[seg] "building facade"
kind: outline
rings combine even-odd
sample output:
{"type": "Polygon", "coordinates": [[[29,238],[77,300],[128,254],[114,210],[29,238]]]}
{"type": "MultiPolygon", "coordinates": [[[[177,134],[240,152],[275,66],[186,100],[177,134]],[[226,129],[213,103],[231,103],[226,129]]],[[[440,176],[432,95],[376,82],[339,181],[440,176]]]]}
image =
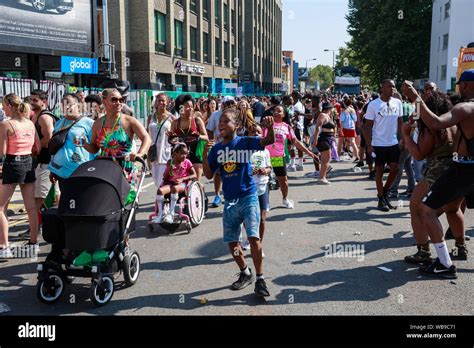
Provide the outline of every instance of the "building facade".
{"type": "Polygon", "coordinates": [[[471,0],[433,0],[433,7],[432,30],[431,38],[430,67],[429,79],[437,84],[442,91],[450,91],[455,89],[455,84],[457,75],[459,51],[461,47],[466,47],[469,43],[474,42],[474,26],[472,22],[472,15],[474,12],[474,2],[471,0]]]}
{"type": "Polygon", "coordinates": [[[283,55],[282,76],[282,85],[281,92],[291,94],[293,90],[294,80],[294,75],[293,71],[294,63],[294,55],[293,51],[283,51],[283,55]]]}
{"type": "Polygon", "coordinates": [[[281,43],[281,1],[260,0],[256,1],[240,0],[116,0],[109,2],[109,21],[110,43],[115,45],[117,71],[121,80],[128,80],[137,88],[146,88],[166,90],[222,93],[229,92],[236,92],[235,87],[242,86],[243,92],[248,93],[277,91],[281,80],[281,54],[276,53],[281,43]]]}

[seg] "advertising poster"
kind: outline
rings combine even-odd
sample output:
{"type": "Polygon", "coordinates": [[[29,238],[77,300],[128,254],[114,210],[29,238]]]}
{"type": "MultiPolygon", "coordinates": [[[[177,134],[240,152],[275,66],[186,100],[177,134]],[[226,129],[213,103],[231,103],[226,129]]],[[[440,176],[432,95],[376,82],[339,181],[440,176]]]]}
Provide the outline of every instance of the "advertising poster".
{"type": "Polygon", "coordinates": [[[29,52],[41,54],[52,54],[56,51],[80,54],[91,54],[93,41],[92,34],[92,0],[1,0],[0,5],[0,47],[5,47],[12,51],[24,52],[27,46],[29,52]]]}

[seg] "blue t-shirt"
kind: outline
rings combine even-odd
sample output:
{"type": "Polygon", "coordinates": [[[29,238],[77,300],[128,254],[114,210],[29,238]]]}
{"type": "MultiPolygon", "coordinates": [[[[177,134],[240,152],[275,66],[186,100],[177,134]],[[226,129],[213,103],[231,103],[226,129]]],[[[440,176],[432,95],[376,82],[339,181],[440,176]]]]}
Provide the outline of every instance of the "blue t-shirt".
{"type": "Polygon", "coordinates": [[[346,129],[355,129],[356,127],[357,116],[355,112],[346,110],[347,111],[342,111],[340,115],[340,120],[343,125],[343,128],[346,129]]]}
{"type": "MultiPolygon", "coordinates": [[[[52,158],[48,168],[51,172],[64,179],[69,177],[80,165],[93,159],[95,156],[86,151],[85,148],[76,146],[73,140],[77,137],[79,138],[86,137],[89,144],[91,140],[93,120],[87,117],[83,117],[73,126],[69,130],[65,144],[52,158]]],[[[74,121],[63,118],[59,121],[55,123],[54,132],[58,131],[62,128],[66,127],[74,121]]]]}
{"type": "Polygon", "coordinates": [[[233,141],[225,145],[221,143],[216,144],[211,150],[208,156],[208,162],[210,167],[213,172],[219,171],[222,180],[224,196],[226,200],[232,200],[244,197],[252,194],[256,194],[257,188],[252,176],[252,167],[250,162],[253,152],[264,150],[260,143],[261,137],[236,137],[233,141]]]}

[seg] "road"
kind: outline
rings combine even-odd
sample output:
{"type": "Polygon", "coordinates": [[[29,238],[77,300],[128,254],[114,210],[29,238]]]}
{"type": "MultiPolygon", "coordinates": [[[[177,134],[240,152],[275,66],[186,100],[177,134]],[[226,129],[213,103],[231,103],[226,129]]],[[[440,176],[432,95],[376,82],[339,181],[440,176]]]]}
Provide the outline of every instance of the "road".
{"type": "MultiPolygon", "coordinates": [[[[318,186],[314,179],[304,179],[301,173],[290,173],[290,198],[295,200],[295,210],[286,210],[281,205],[281,194],[277,191],[271,191],[271,204],[264,247],[265,253],[265,274],[271,295],[267,300],[257,299],[253,293],[253,285],[237,292],[228,289],[238,270],[222,241],[222,208],[210,209],[205,221],[190,234],[177,233],[172,235],[160,232],[150,233],[147,228],[147,216],[152,212],[154,191],[151,178],[147,178],[147,187],[141,198],[141,209],[138,215],[138,229],[131,240],[131,246],[141,254],[142,270],[138,283],[130,288],[123,287],[123,276],[117,277],[117,289],[111,302],[105,307],[95,309],[88,298],[90,279],[76,279],[58,303],[48,306],[40,303],[35,296],[36,263],[28,259],[15,259],[0,264],[0,311],[7,315],[286,315],[472,315],[474,311],[472,297],[474,260],[458,261],[459,278],[454,282],[418,276],[417,268],[403,262],[404,257],[415,252],[414,241],[411,233],[407,201],[401,202],[399,209],[386,214],[375,210],[375,183],[366,179],[367,174],[352,173],[352,163],[336,163],[331,186],[318,186]],[[362,254],[331,255],[326,246],[334,243],[357,248],[362,254]]],[[[474,235],[474,213],[468,211],[466,227],[469,235],[474,235]]],[[[21,223],[11,229],[12,240],[25,227],[21,223]]],[[[49,247],[42,242],[40,259],[44,259],[49,247]]],[[[212,192],[212,184],[206,183],[207,192],[212,192]]],[[[306,172],[312,169],[309,163],[305,165],[306,172]]],[[[449,248],[455,244],[449,240],[449,248]]]]}

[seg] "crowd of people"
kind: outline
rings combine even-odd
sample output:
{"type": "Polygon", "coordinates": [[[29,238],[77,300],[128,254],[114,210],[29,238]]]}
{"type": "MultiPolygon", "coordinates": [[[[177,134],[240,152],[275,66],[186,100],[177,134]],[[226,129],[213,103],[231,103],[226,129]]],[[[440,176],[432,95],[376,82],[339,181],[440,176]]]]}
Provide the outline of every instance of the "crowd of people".
{"type": "Polygon", "coordinates": [[[185,93],[172,100],[163,92],[154,97],[152,111],[144,126],[124,108],[124,95],[118,89],[106,89],[99,95],[67,94],[63,101],[63,117],[58,119],[47,110],[47,94],[42,91],[34,91],[26,101],[15,95],[8,95],[3,99],[4,121],[0,123],[0,156],[4,157],[3,166],[3,183],[0,188],[0,258],[9,257],[7,207],[16,186],[20,186],[29,220],[28,246],[38,246],[39,212],[53,184],[60,183],[55,191],[58,196],[64,179],[70,176],[79,165],[98,156],[109,156],[119,159],[126,177],[133,183],[134,158],[153,153],[149,158],[152,178],[156,187],[157,223],[173,223],[177,198],[191,180],[213,179],[214,189],[212,208],[224,204],[223,222],[224,240],[240,270],[239,279],[232,284],[232,289],[239,290],[255,282],[255,292],[261,296],[270,296],[263,275],[263,254],[262,242],[265,231],[265,217],[269,209],[269,187],[280,188],[284,208],[293,209],[295,204],[290,198],[288,172],[301,172],[308,157],[316,169],[304,175],[322,185],[330,185],[331,162],[353,161],[354,171],[367,166],[370,180],[375,180],[377,192],[377,209],[385,213],[398,208],[392,201],[400,196],[410,198],[411,221],[418,251],[405,258],[406,262],[419,265],[421,274],[456,279],[457,271],[451,260],[467,260],[464,212],[474,206],[474,70],[466,70],[458,82],[460,95],[441,93],[433,82],[427,82],[420,94],[407,80],[397,91],[395,82],[389,79],[382,81],[378,91],[356,95],[335,94],[325,91],[302,94],[296,92],[278,97],[252,97],[210,96],[196,99],[185,93]],[[230,151],[246,151],[252,154],[244,161],[222,160],[218,154],[230,151]],[[243,249],[250,249],[256,273],[256,278],[245,261],[243,249]],[[54,139],[57,133],[68,131],[66,142],[54,150],[54,139]],[[451,227],[445,237],[439,219],[444,212],[451,227]],[[163,213],[164,196],[168,193],[171,200],[171,208],[168,214],[163,213]],[[398,192],[405,171],[408,183],[406,192],[398,192]],[[455,238],[455,249],[448,252],[446,238],[455,238]],[[429,241],[435,247],[436,259],[432,258],[429,241]],[[242,238],[242,225],[247,237],[245,244],[242,238]]]}

